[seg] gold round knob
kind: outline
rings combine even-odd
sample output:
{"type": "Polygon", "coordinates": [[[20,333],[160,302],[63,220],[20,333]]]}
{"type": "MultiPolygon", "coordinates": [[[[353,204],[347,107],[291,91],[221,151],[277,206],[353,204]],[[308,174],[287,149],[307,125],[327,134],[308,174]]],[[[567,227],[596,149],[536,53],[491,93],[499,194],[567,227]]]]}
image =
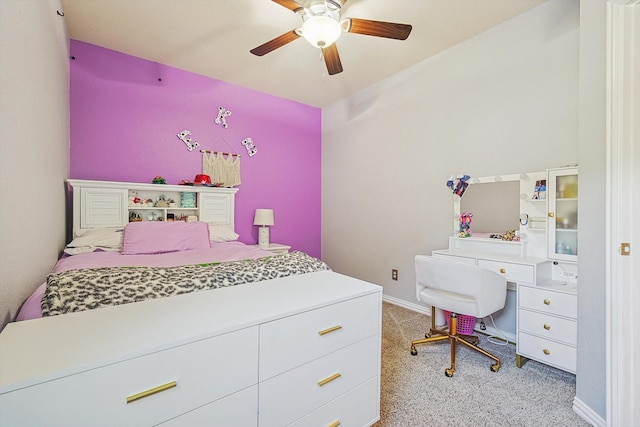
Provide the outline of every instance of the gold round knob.
{"type": "Polygon", "coordinates": [[[551,301],[547,299],[546,299],[543,301],[545,305],[550,305],[551,301]]]}
{"type": "Polygon", "coordinates": [[[554,212],[549,212],[548,215],[548,217],[554,217],[554,212]]]}
{"type": "Polygon", "coordinates": [[[543,349],[543,353],[546,355],[549,355],[550,353],[551,352],[547,349],[543,349]]]}
{"type": "Polygon", "coordinates": [[[550,330],[550,325],[546,324],[544,324],[543,328],[546,330],[550,330]]]}
{"type": "Polygon", "coordinates": [[[500,271],[501,274],[505,274],[506,272],[507,271],[503,268],[501,268],[500,271]]]}

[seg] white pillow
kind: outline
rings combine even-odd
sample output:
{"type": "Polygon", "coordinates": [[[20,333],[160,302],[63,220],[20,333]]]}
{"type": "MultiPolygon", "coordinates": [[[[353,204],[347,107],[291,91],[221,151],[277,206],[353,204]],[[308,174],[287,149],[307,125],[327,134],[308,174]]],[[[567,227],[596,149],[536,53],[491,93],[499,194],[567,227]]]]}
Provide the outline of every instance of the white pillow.
{"type": "Polygon", "coordinates": [[[238,240],[239,236],[229,225],[209,225],[209,237],[211,242],[214,243],[234,241],[238,240]]]}
{"type": "Polygon", "coordinates": [[[123,231],[123,227],[117,228],[102,228],[88,229],[82,232],[71,242],[66,247],[83,247],[87,246],[116,247],[122,247],[123,231]]]}
{"type": "Polygon", "coordinates": [[[122,247],[123,237],[123,227],[117,228],[102,228],[88,229],[80,232],[78,236],[73,241],[66,245],[65,252],[71,255],[75,254],[91,252],[95,251],[97,249],[116,251],[120,251],[122,247]]]}

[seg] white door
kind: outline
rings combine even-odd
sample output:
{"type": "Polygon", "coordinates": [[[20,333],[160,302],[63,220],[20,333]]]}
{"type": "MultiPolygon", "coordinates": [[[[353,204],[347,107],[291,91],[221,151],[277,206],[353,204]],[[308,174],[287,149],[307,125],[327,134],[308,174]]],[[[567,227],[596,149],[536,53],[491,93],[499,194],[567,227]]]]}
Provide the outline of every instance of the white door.
{"type": "Polygon", "coordinates": [[[640,276],[640,224],[636,216],[640,213],[640,80],[640,0],[613,1],[608,4],[608,114],[608,156],[607,193],[609,204],[607,215],[607,296],[608,300],[607,327],[607,426],[635,425],[640,419],[640,406],[636,403],[640,393],[640,368],[636,365],[640,357],[640,339],[634,332],[640,323],[640,288],[637,284],[640,276]]]}

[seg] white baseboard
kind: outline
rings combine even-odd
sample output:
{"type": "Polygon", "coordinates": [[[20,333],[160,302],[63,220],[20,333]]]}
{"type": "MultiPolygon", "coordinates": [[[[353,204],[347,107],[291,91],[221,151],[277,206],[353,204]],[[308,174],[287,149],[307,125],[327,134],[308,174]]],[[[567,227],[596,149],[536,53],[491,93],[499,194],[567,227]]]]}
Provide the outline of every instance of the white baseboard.
{"type": "Polygon", "coordinates": [[[386,302],[414,311],[431,316],[431,307],[408,302],[400,299],[383,294],[382,300],[386,302]]]}
{"type": "Polygon", "coordinates": [[[607,425],[605,420],[577,397],[574,397],[573,404],[573,410],[582,418],[589,423],[596,427],[604,427],[607,425]]]}

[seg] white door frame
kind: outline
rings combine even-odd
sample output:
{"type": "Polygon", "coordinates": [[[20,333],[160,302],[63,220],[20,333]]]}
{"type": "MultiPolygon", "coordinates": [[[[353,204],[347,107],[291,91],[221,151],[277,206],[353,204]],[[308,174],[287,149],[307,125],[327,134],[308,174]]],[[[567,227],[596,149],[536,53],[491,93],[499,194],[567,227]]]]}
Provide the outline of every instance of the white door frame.
{"type": "Polygon", "coordinates": [[[640,419],[640,409],[637,402],[640,397],[640,367],[636,366],[640,356],[640,339],[633,333],[640,321],[640,287],[633,285],[633,277],[639,277],[638,271],[640,259],[640,226],[633,213],[640,214],[640,197],[638,193],[640,184],[640,123],[640,0],[609,0],[607,6],[607,211],[606,227],[607,241],[606,278],[606,329],[607,333],[606,352],[606,418],[607,426],[635,425],[640,419]],[[630,255],[621,255],[622,242],[632,244],[630,255]]]}

